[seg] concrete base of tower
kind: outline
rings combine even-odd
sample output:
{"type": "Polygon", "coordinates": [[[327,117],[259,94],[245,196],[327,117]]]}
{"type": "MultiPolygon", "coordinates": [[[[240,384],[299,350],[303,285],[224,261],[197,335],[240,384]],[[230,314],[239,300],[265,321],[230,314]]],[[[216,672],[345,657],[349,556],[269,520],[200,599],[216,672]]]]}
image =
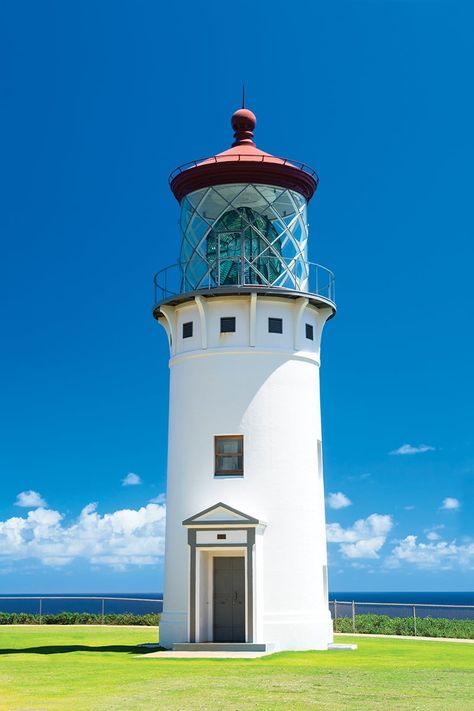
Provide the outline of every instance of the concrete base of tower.
{"type": "Polygon", "coordinates": [[[161,614],[159,629],[159,642],[162,647],[166,649],[172,649],[174,643],[184,643],[189,642],[188,621],[188,616],[187,612],[165,611],[161,614]]]}
{"type": "Polygon", "coordinates": [[[279,615],[264,615],[263,638],[269,641],[273,651],[284,651],[295,650],[299,651],[314,650],[327,650],[329,645],[333,643],[333,625],[329,611],[317,617],[313,615],[309,616],[285,614],[279,615]]]}
{"type": "MultiPolygon", "coordinates": [[[[311,650],[327,650],[329,645],[333,644],[333,628],[331,616],[329,612],[318,616],[312,615],[273,614],[265,615],[262,627],[262,633],[256,643],[263,643],[274,652],[296,650],[300,651],[311,650]]],[[[187,612],[164,612],[160,620],[159,637],[160,646],[166,649],[173,649],[175,645],[189,644],[188,617],[187,612]]]]}

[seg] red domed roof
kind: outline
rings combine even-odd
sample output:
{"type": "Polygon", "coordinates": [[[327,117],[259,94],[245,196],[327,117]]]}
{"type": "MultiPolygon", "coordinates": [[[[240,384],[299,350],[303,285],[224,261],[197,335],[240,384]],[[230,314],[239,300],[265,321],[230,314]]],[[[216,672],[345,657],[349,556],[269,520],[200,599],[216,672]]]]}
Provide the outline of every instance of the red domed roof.
{"type": "Polygon", "coordinates": [[[253,131],[256,125],[256,117],[250,110],[243,108],[233,113],[231,121],[235,139],[231,148],[204,160],[191,162],[175,170],[170,177],[170,186],[177,200],[180,201],[189,193],[202,188],[220,184],[251,183],[274,185],[294,190],[301,194],[309,201],[317,188],[318,178],[316,172],[304,164],[273,156],[257,148],[253,140],[253,131]]]}

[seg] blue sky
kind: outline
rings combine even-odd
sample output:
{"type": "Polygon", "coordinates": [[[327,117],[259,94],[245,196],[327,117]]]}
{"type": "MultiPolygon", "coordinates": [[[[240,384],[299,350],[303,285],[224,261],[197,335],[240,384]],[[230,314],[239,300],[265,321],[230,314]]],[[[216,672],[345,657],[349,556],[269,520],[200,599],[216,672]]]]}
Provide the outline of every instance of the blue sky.
{"type": "Polygon", "coordinates": [[[230,115],[239,105],[242,80],[246,82],[248,105],[258,116],[256,139],[260,148],[307,162],[318,170],[322,182],[310,207],[310,258],[336,271],[338,314],[325,330],[321,373],[331,590],[474,590],[474,485],[472,276],[473,254],[472,166],[473,162],[472,36],[473,8],[469,1],[258,2],[240,9],[225,3],[101,2],[6,2],[0,10],[3,109],[0,115],[2,148],[0,232],[2,244],[0,386],[0,592],[161,591],[168,392],[167,348],[164,335],[151,318],[153,272],[178,258],[178,207],[167,186],[167,175],[178,164],[228,148],[231,140],[230,115]]]}

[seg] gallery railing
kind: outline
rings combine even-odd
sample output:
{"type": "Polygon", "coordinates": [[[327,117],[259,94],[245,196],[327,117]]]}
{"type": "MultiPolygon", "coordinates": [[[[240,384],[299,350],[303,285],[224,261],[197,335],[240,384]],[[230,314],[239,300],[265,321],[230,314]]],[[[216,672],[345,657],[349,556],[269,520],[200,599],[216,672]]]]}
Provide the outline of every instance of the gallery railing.
{"type": "Polygon", "coordinates": [[[209,259],[195,255],[190,261],[172,264],[159,271],[154,277],[155,295],[155,305],[183,293],[237,287],[251,287],[276,290],[292,290],[319,296],[335,304],[335,278],[333,272],[324,266],[311,262],[302,263],[300,259],[287,260],[281,256],[260,256],[253,258],[245,256],[228,256],[209,259]]]}
{"type": "Polygon", "coordinates": [[[286,165],[294,167],[307,173],[315,180],[317,185],[319,182],[319,178],[315,170],[306,164],[298,161],[285,158],[275,158],[274,156],[263,154],[257,157],[254,153],[250,154],[243,153],[239,154],[233,153],[229,155],[216,155],[205,158],[190,161],[176,168],[169,176],[169,183],[171,184],[176,176],[191,168],[199,166],[203,164],[207,164],[231,162],[244,162],[248,159],[253,163],[257,162],[274,164],[276,160],[281,161],[281,165],[286,165]]]}

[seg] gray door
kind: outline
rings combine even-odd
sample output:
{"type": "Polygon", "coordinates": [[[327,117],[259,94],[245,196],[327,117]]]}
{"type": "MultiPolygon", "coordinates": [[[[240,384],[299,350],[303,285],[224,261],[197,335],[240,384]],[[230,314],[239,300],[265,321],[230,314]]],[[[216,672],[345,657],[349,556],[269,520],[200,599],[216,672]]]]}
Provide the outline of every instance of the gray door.
{"type": "Polygon", "coordinates": [[[213,580],[214,621],[213,628],[213,642],[245,642],[245,573],[244,556],[239,557],[214,557],[213,580]]]}

